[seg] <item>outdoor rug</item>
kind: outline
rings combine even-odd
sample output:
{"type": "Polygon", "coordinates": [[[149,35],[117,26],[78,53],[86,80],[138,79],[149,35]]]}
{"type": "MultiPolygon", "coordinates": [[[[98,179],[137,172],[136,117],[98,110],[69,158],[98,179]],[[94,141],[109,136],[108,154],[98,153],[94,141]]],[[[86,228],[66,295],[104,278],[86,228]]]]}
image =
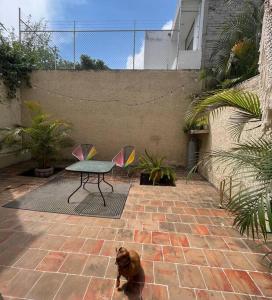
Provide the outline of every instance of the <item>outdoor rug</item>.
{"type": "Polygon", "coordinates": [[[106,207],[104,207],[102,198],[98,189],[97,184],[86,184],[87,191],[82,188],[75,193],[71,198],[69,203],[67,203],[67,197],[80,185],[80,180],[64,178],[56,178],[51,181],[43,185],[21,197],[4,205],[4,207],[36,211],[56,213],[72,215],[89,216],[109,218],[120,218],[122,214],[130,188],[130,184],[124,183],[119,183],[111,182],[114,188],[114,192],[111,192],[111,188],[103,182],[100,185],[103,194],[106,202],[106,207]]]}

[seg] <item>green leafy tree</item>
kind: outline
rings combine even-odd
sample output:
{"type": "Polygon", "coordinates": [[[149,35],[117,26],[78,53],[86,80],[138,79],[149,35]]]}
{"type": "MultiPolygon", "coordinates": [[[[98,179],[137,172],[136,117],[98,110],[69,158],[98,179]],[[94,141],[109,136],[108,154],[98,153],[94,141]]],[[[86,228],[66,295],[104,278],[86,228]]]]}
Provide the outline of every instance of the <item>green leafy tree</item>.
{"type": "Polygon", "coordinates": [[[98,59],[92,59],[90,56],[83,54],[80,57],[80,64],[77,65],[77,68],[83,70],[106,70],[110,69],[108,67],[102,60],[98,59]]]}

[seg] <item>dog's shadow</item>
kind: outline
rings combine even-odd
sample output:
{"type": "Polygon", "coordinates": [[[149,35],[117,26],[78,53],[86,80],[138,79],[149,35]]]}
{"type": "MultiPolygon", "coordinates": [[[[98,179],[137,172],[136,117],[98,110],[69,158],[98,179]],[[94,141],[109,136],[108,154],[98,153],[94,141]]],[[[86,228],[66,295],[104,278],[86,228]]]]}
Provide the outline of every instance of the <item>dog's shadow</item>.
{"type": "Polygon", "coordinates": [[[142,300],[142,292],[145,285],[145,273],[143,268],[141,266],[141,269],[138,275],[134,277],[133,281],[129,283],[125,283],[117,290],[121,291],[125,292],[124,293],[128,298],[128,300],[142,300]]]}

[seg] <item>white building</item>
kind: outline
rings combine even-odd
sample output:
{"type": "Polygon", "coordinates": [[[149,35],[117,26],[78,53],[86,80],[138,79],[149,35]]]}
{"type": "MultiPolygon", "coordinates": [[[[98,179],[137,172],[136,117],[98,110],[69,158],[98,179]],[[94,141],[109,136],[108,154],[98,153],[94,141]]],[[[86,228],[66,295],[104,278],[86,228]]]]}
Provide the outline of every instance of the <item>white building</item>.
{"type": "Polygon", "coordinates": [[[180,0],[177,9],[175,18],[173,23],[172,30],[166,31],[147,31],[145,35],[144,62],[144,69],[201,69],[202,51],[202,40],[204,21],[205,0],[180,0]]]}

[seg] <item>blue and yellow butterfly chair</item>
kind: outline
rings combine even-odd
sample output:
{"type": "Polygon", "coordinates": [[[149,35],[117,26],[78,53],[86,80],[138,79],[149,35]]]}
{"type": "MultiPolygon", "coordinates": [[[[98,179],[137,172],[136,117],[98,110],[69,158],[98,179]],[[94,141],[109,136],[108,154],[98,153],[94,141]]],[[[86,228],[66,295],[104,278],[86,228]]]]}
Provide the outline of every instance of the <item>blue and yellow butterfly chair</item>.
{"type": "Polygon", "coordinates": [[[80,144],[72,151],[72,155],[76,157],[77,159],[81,161],[86,160],[92,160],[94,156],[95,156],[97,152],[95,146],[91,144],[80,144]]]}

